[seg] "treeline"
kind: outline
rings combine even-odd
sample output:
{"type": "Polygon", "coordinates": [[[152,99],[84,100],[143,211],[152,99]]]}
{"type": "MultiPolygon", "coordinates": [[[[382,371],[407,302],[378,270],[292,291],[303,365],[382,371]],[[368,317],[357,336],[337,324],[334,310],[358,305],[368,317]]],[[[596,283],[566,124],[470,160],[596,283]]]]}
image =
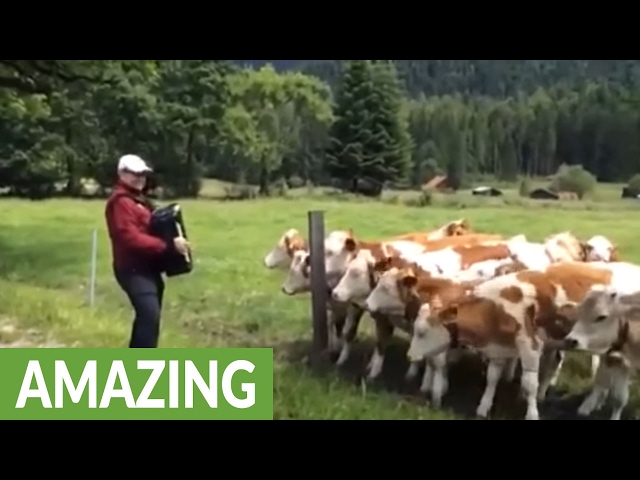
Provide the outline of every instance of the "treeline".
{"type": "Polygon", "coordinates": [[[553,175],[562,164],[581,164],[601,181],[626,181],[640,169],[640,93],[637,61],[413,61],[361,60],[302,64],[336,70],[335,79],[327,83],[316,76],[290,70],[279,72],[268,66],[259,69],[245,68],[233,62],[212,60],[68,61],[0,61],[0,185],[13,194],[42,199],[59,191],[72,196],[81,194],[86,179],[95,179],[102,192],[113,183],[116,158],[125,153],[136,153],[152,161],[158,178],[167,196],[196,196],[205,175],[242,184],[258,184],[262,194],[269,195],[274,185],[332,184],[348,190],[363,192],[363,183],[368,183],[376,194],[383,186],[418,187],[438,173],[446,172],[454,185],[463,186],[484,175],[510,180],[523,175],[538,176],[553,175]],[[413,67],[420,92],[417,96],[402,62],[413,67]]]}
{"type": "MultiPolygon", "coordinates": [[[[572,87],[579,87],[590,81],[615,83],[633,90],[640,85],[640,61],[636,60],[393,60],[408,93],[414,97],[420,94],[428,96],[454,94],[476,95],[503,98],[517,95],[521,92],[532,94],[538,87],[547,88],[561,84],[572,87]]],[[[297,68],[306,73],[317,76],[334,88],[339,83],[344,63],[340,60],[301,60],[292,65],[283,64],[282,68],[297,68]]]]}

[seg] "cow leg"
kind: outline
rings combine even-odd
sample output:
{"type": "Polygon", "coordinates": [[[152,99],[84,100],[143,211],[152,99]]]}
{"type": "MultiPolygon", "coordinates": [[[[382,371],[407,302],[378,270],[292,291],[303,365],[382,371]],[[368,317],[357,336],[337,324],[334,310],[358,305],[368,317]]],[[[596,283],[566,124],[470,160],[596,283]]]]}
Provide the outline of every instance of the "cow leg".
{"type": "Polygon", "coordinates": [[[374,314],[372,316],[375,322],[376,330],[376,345],[370,362],[367,368],[368,372],[367,380],[371,381],[377,378],[381,374],[383,366],[386,349],[393,334],[394,327],[387,317],[382,315],[374,314]]]}
{"type": "Polygon", "coordinates": [[[612,407],[612,411],[610,420],[620,420],[622,411],[627,404],[629,399],[630,370],[623,365],[614,367],[610,371],[610,383],[611,387],[610,392],[610,396],[612,407]]]}
{"type": "Polygon", "coordinates": [[[560,359],[551,378],[549,382],[549,386],[556,386],[558,381],[561,370],[564,362],[565,356],[564,352],[559,351],[560,359]]]}
{"type": "Polygon", "coordinates": [[[539,420],[539,414],[537,402],[537,398],[539,383],[539,370],[542,345],[542,341],[538,336],[532,337],[521,331],[516,338],[516,344],[522,367],[521,389],[524,391],[527,403],[527,412],[525,418],[527,420],[539,420]]]}
{"type": "Polygon", "coordinates": [[[539,374],[539,385],[537,398],[540,402],[545,399],[549,388],[553,383],[555,378],[559,375],[560,370],[564,357],[564,353],[554,349],[544,348],[540,359],[539,374]]]}
{"type": "Polygon", "coordinates": [[[425,395],[429,395],[431,393],[432,389],[434,373],[434,370],[431,359],[427,359],[425,363],[425,370],[423,375],[422,382],[420,388],[420,392],[425,395]]]}
{"type": "Polygon", "coordinates": [[[587,396],[583,401],[577,411],[578,415],[586,417],[603,406],[606,401],[609,391],[610,384],[609,380],[612,376],[611,367],[605,364],[600,364],[596,374],[591,392],[587,396]]]}
{"type": "Polygon", "coordinates": [[[486,418],[493,405],[493,402],[497,385],[502,375],[502,373],[508,361],[507,359],[499,358],[491,358],[488,363],[486,375],[486,386],[479,405],[476,412],[479,417],[486,418]]]}
{"type": "Polygon", "coordinates": [[[433,368],[434,372],[433,377],[433,385],[431,393],[431,403],[434,408],[441,408],[442,400],[448,389],[447,368],[447,353],[443,352],[432,359],[433,368]]]}
{"type": "Polygon", "coordinates": [[[342,334],[347,315],[347,306],[345,305],[332,302],[328,308],[329,328],[329,348],[331,353],[339,353],[342,347],[342,334]]]}
{"type": "MultiPolygon", "coordinates": [[[[410,382],[412,381],[418,376],[419,372],[420,366],[422,362],[410,362],[409,368],[408,369],[405,375],[405,380],[406,382],[410,382]]],[[[429,365],[427,361],[425,368],[425,369],[429,369],[429,365]]]]}
{"type": "Polygon", "coordinates": [[[516,371],[518,364],[519,360],[516,358],[509,360],[504,370],[503,374],[503,378],[508,382],[513,382],[515,379],[516,371]]]}
{"type": "Polygon", "coordinates": [[[592,377],[595,379],[598,370],[600,365],[600,356],[596,355],[592,355],[591,360],[591,367],[592,377]]]}
{"type": "Polygon", "coordinates": [[[341,352],[336,364],[340,366],[344,365],[350,356],[351,352],[351,348],[358,329],[359,323],[364,313],[363,309],[354,305],[349,306],[346,323],[343,335],[343,342],[341,352]]]}

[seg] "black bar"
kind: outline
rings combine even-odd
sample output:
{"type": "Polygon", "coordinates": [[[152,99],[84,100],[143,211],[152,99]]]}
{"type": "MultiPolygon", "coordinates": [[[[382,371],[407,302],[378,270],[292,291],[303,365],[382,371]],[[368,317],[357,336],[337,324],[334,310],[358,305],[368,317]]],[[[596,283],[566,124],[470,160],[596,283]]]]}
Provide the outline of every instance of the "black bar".
{"type": "Polygon", "coordinates": [[[328,298],[328,291],[326,278],[325,263],[324,240],[325,236],[324,229],[324,212],[320,211],[309,211],[308,217],[310,252],[310,281],[312,301],[313,337],[313,349],[314,357],[319,358],[328,346],[327,304],[328,298]]]}

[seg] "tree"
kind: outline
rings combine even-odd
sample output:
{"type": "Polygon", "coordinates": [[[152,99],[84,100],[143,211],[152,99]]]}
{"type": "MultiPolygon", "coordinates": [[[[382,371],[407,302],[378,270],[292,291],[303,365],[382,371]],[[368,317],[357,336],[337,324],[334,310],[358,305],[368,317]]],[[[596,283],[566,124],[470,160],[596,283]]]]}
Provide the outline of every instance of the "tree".
{"type": "Polygon", "coordinates": [[[222,137],[224,142],[249,161],[259,166],[259,192],[263,195],[270,195],[269,187],[270,175],[281,165],[282,159],[294,149],[298,143],[299,131],[296,126],[295,118],[308,119],[326,124],[332,122],[332,112],[329,100],[329,90],[320,80],[298,73],[290,73],[278,74],[269,64],[257,71],[244,70],[230,76],[228,81],[231,97],[231,105],[225,112],[222,123],[223,132],[222,137]]]}
{"type": "Polygon", "coordinates": [[[395,69],[388,61],[353,60],[346,63],[337,101],[336,114],[337,118],[330,131],[330,137],[326,158],[326,168],[333,177],[341,180],[352,191],[357,191],[359,179],[369,179],[381,184],[386,181],[396,181],[406,178],[410,165],[410,154],[412,146],[408,131],[408,112],[403,110],[401,90],[395,69]]]}

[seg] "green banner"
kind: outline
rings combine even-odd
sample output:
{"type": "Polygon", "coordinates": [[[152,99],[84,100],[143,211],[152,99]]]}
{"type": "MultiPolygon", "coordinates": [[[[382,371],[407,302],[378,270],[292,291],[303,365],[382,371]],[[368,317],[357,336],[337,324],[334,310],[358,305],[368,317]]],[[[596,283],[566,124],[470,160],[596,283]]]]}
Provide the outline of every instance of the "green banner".
{"type": "Polygon", "coordinates": [[[220,349],[21,349],[0,349],[0,419],[87,419],[123,420],[130,419],[230,419],[273,419],[273,350],[265,348],[220,349]]]}

